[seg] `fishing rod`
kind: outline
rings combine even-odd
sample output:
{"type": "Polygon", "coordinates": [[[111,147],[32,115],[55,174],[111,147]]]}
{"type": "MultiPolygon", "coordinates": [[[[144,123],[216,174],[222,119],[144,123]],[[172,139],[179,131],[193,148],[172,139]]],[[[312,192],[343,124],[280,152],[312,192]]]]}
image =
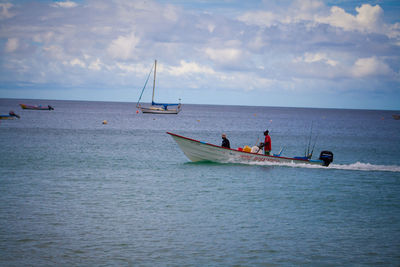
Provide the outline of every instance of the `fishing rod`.
{"type": "MultiPolygon", "coordinates": [[[[312,136],[313,126],[313,120],[312,122],[310,132],[310,136],[307,148],[305,155],[307,157],[309,157],[310,153],[310,149],[312,136]]],[[[311,154],[312,156],[312,153],[311,154]]]]}
{"type": "Polygon", "coordinates": [[[319,136],[318,134],[315,139],[315,140],[310,156],[311,154],[310,159],[312,157],[315,146],[317,142],[317,140],[319,136]]]}

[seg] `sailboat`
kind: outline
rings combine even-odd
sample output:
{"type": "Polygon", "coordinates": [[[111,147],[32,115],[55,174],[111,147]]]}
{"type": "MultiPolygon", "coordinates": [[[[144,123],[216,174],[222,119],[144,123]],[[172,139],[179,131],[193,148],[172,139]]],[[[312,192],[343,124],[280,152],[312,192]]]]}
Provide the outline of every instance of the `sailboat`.
{"type": "Polygon", "coordinates": [[[148,81],[153,68],[151,70],[148,76],[138,101],[136,107],[142,111],[142,113],[163,114],[178,114],[181,110],[181,103],[158,103],[154,102],[155,91],[156,73],[157,60],[155,60],[154,67],[154,73],[153,86],[152,99],[151,106],[149,107],[143,107],[140,105],[140,101],[147,84],[148,81]],[[171,106],[178,106],[175,108],[168,108],[171,106]]]}

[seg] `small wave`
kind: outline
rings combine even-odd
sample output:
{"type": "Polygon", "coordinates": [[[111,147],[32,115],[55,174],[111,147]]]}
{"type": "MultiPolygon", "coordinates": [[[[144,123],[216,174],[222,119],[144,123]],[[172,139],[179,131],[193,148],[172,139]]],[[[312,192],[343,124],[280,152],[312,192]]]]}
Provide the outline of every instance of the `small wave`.
{"type": "Polygon", "coordinates": [[[394,165],[376,165],[368,163],[364,163],[358,162],[350,164],[331,164],[327,167],[318,165],[303,164],[295,163],[283,163],[263,162],[253,162],[249,163],[244,163],[247,164],[263,166],[283,166],[301,168],[324,169],[332,169],[345,170],[368,171],[375,171],[396,172],[400,172],[400,166],[394,165]]]}

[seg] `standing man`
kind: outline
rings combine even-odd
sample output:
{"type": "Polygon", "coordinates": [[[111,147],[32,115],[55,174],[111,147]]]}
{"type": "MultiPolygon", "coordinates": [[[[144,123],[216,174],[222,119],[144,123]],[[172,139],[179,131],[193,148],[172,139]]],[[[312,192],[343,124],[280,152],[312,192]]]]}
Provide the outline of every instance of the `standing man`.
{"type": "Polygon", "coordinates": [[[228,139],[227,140],[226,135],[224,132],[222,135],[222,142],[221,147],[230,148],[230,143],[228,139]]]}
{"type": "Polygon", "coordinates": [[[269,131],[267,129],[264,133],[265,137],[264,146],[264,154],[266,155],[270,155],[271,147],[271,139],[269,135],[269,131]]]}

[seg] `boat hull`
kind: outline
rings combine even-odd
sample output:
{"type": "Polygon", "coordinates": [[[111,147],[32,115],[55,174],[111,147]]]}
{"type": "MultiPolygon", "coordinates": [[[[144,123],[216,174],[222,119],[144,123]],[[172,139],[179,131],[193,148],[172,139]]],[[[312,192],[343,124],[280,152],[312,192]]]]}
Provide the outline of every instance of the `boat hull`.
{"type": "Polygon", "coordinates": [[[20,105],[22,109],[33,110],[54,110],[54,108],[50,106],[34,106],[23,104],[18,104],[20,105]]]}
{"type": "Polygon", "coordinates": [[[0,115],[0,119],[3,120],[13,120],[17,118],[17,117],[9,115],[0,115]]]}
{"type": "Polygon", "coordinates": [[[159,114],[178,114],[180,111],[180,109],[169,109],[165,110],[160,108],[148,108],[140,107],[140,109],[142,112],[142,113],[159,114]]]}
{"type": "Polygon", "coordinates": [[[168,132],[176,142],[180,148],[189,159],[194,162],[200,162],[205,161],[223,163],[247,163],[266,162],[280,164],[306,164],[326,166],[324,161],[320,160],[316,160],[300,159],[276,156],[271,156],[230,149],[200,141],[192,139],[168,132]]]}

